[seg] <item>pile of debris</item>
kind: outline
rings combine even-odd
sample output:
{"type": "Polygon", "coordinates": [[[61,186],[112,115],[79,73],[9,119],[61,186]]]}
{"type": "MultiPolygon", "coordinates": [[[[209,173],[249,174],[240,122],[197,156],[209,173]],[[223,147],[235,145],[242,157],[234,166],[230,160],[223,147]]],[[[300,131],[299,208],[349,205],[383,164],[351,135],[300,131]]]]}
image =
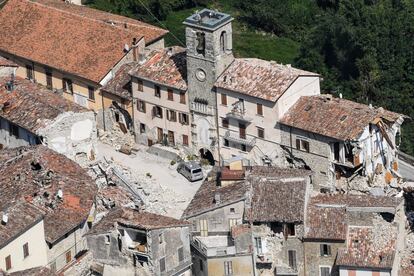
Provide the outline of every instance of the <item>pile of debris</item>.
{"type": "Polygon", "coordinates": [[[120,127],[117,125],[113,125],[113,127],[109,130],[105,131],[101,130],[99,132],[99,139],[104,143],[110,145],[116,149],[118,151],[122,151],[122,152],[127,154],[131,154],[135,144],[135,140],[134,136],[130,131],[120,127]]]}
{"type": "Polygon", "coordinates": [[[182,212],[176,209],[178,205],[188,201],[191,199],[183,198],[172,190],[163,186],[154,179],[152,179],[152,175],[148,174],[142,174],[134,173],[111,160],[105,160],[90,166],[89,174],[94,178],[99,190],[97,197],[97,211],[103,213],[110,209],[118,206],[131,207],[136,207],[151,212],[162,215],[168,215],[179,218],[182,212]]]}

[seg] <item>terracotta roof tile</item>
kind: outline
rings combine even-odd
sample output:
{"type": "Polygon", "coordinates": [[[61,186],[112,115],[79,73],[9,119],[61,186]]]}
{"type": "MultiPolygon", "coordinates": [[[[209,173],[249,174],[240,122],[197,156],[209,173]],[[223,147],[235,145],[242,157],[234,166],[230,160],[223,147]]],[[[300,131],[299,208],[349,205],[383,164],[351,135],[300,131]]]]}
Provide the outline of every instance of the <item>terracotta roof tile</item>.
{"type": "Polygon", "coordinates": [[[383,207],[396,208],[401,204],[401,199],[384,196],[358,195],[342,194],[329,195],[328,194],[319,194],[319,195],[312,197],[308,206],[305,227],[305,238],[312,239],[337,240],[346,240],[348,222],[348,216],[347,209],[351,207],[368,208],[379,208],[383,207]]]}
{"type": "Polygon", "coordinates": [[[66,99],[65,99],[60,95],[54,93],[49,90],[27,80],[19,78],[15,79],[14,84],[14,90],[10,93],[6,88],[6,84],[11,78],[0,78],[0,106],[3,106],[0,110],[0,116],[20,126],[33,133],[46,125],[47,121],[55,119],[59,115],[69,111],[76,113],[89,112],[89,110],[66,99]]]}
{"type": "Polygon", "coordinates": [[[129,208],[115,208],[110,211],[103,219],[94,226],[88,234],[89,235],[104,233],[109,232],[115,228],[115,224],[138,229],[145,230],[150,230],[166,228],[179,227],[184,227],[192,225],[188,222],[183,220],[179,220],[169,217],[147,212],[129,208]]]}
{"type": "Polygon", "coordinates": [[[370,108],[369,106],[344,99],[334,98],[329,95],[320,95],[316,96],[302,96],[289,110],[280,121],[283,124],[340,140],[353,140],[358,139],[366,127],[377,118],[383,118],[388,121],[394,122],[403,115],[379,108],[370,108]]]}
{"type": "Polygon", "coordinates": [[[36,268],[32,268],[15,272],[9,274],[9,276],[28,276],[26,275],[35,276],[56,276],[57,274],[46,267],[34,267],[36,268]]]}
{"type": "Polygon", "coordinates": [[[113,78],[104,86],[100,89],[102,90],[109,93],[116,95],[124,99],[130,100],[132,99],[132,95],[129,85],[131,80],[131,76],[129,75],[129,71],[136,65],[133,63],[129,63],[122,65],[118,70],[113,78]]]}
{"type": "Polygon", "coordinates": [[[5,58],[1,56],[0,57],[0,67],[18,67],[18,65],[12,61],[5,58]]]}
{"type": "Polygon", "coordinates": [[[185,48],[176,46],[163,49],[164,50],[156,50],[151,52],[143,64],[138,64],[135,68],[131,70],[130,74],[135,77],[145,79],[181,90],[187,90],[187,77],[186,54],[185,48]]]}
{"type": "Polygon", "coordinates": [[[393,266],[397,235],[396,231],[393,233],[386,233],[389,235],[388,240],[385,244],[380,245],[379,246],[372,227],[350,227],[349,230],[348,237],[347,248],[342,248],[338,250],[338,254],[336,264],[340,266],[372,268],[382,268],[391,269],[393,266]]]}
{"type": "Polygon", "coordinates": [[[251,209],[246,211],[245,215],[245,219],[249,221],[258,222],[302,222],[304,218],[306,187],[306,181],[293,181],[286,182],[278,180],[264,180],[258,178],[251,180],[252,192],[251,209]]]}
{"type": "Polygon", "coordinates": [[[184,212],[182,216],[184,218],[188,218],[209,210],[220,207],[227,204],[245,199],[247,187],[244,180],[223,186],[218,186],[217,184],[218,168],[214,168],[210,173],[209,177],[204,181],[196,193],[184,212]],[[215,198],[216,194],[220,196],[220,203],[215,203],[215,198]]]}
{"type": "Polygon", "coordinates": [[[312,204],[307,208],[307,214],[305,226],[305,238],[310,239],[336,240],[340,240],[342,241],[346,240],[347,230],[347,213],[345,207],[323,207],[312,204]]]}
{"type": "Polygon", "coordinates": [[[401,198],[398,198],[386,196],[359,195],[345,194],[336,194],[332,195],[326,194],[320,194],[312,198],[312,203],[317,204],[324,205],[322,204],[328,205],[330,204],[335,205],[340,205],[348,207],[386,207],[397,208],[401,204],[402,200],[401,198]]]}
{"type": "Polygon", "coordinates": [[[45,214],[44,223],[46,240],[51,243],[59,238],[81,223],[85,221],[93,204],[97,190],[96,185],[89,175],[75,162],[43,146],[34,146],[0,151],[0,188],[2,192],[0,194],[0,210],[7,208],[11,202],[19,201],[23,199],[33,204],[42,210],[45,214]],[[56,197],[59,188],[63,191],[63,200],[56,197]]]}
{"type": "Polygon", "coordinates": [[[245,58],[241,59],[235,59],[234,61],[224,72],[218,79],[214,86],[233,91],[274,102],[282,95],[299,76],[319,76],[318,74],[301,70],[285,65],[278,64],[274,62],[251,58],[245,58]]]}
{"type": "Polygon", "coordinates": [[[0,50],[60,70],[73,74],[98,83],[125,54],[124,50],[125,44],[131,45],[133,38],[141,39],[143,37],[149,42],[160,38],[165,35],[166,31],[135,20],[99,11],[82,6],[67,4],[62,1],[42,0],[33,1],[25,0],[9,0],[0,11],[0,37],[8,37],[0,41],[0,50]]]}

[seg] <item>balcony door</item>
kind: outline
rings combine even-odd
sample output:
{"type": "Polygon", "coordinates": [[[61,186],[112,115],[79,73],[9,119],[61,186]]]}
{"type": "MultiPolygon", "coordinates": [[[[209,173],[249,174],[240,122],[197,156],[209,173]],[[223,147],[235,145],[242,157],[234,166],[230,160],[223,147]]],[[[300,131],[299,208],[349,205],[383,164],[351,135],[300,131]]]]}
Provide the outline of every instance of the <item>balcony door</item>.
{"type": "Polygon", "coordinates": [[[239,123],[239,137],[242,139],[246,139],[246,125],[242,123],[239,123]]]}

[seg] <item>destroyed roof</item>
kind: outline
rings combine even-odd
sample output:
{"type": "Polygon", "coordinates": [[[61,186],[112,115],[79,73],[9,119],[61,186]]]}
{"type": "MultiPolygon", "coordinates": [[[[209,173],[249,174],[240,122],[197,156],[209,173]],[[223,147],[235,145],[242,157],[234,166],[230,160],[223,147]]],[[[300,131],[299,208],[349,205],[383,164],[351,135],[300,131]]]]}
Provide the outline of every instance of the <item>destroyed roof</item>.
{"type": "Polygon", "coordinates": [[[52,0],[9,0],[0,11],[0,37],[7,38],[0,40],[0,50],[77,76],[99,83],[106,75],[125,55],[124,49],[126,44],[131,45],[133,38],[140,39],[144,36],[147,43],[155,41],[163,37],[168,31],[143,23],[139,21],[85,7],[52,0]]]}
{"type": "Polygon", "coordinates": [[[304,218],[306,190],[307,184],[305,180],[294,180],[290,181],[278,180],[266,180],[262,178],[255,178],[250,180],[252,187],[252,196],[250,209],[246,209],[245,218],[247,221],[258,222],[302,222],[304,218]]]}
{"type": "Polygon", "coordinates": [[[134,67],[134,63],[126,63],[128,64],[123,64],[118,70],[115,75],[106,85],[101,88],[101,90],[115,95],[120,97],[124,99],[131,100],[132,98],[131,82],[131,78],[129,74],[129,71],[134,67]]]}
{"type": "Polygon", "coordinates": [[[349,227],[348,233],[347,248],[339,248],[336,265],[340,266],[364,268],[374,268],[391,269],[393,266],[397,235],[396,231],[391,233],[387,233],[388,237],[376,237],[374,231],[373,227],[349,227]],[[386,238],[387,240],[383,242],[378,242],[378,238],[382,239],[386,238]]]}
{"type": "Polygon", "coordinates": [[[249,171],[249,176],[252,177],[259,177],[269,179],[290,179],[295,178],[299,180],[305,179],[313,174],[313,172],[309,170],[300,169],[292,168],[286,168],[267,166],[251,166],[253,167],[248,167],[249,171]]]}
{"type": "Polygon", "coordinates": [[[331,195],[327,194],[320,194],[312,198],[313,203],[321,206],[328,205],[340,206],[351,207],[363,207],[367,208],[370,207],[375,208],[384,207],[397,208],[401,203],[403,199],[399,198],[386,196],[360,195],[344,194],[335,194],[331,195]]]}
{"type": "Polygon", "coordinates": [[[50,269],[46,267],[36,267],[32,268],[15,272],[8,274],[10,276],[28,276],[26,275],[35,276],[56,276],[57,274],[50,269]]]}
{"type": "Polygon", "coordinates": [[[61,114],[68,112],[80,113],[81,112],[89,112],[89,110],[81,106],[66,99],[65,98],[46,89],[37,84],[31,82],[31,81],[20,78],[16,78],[13,85],[14,89],[12,92],[8,91],[5,84],[11,79],[7,77],[4,77],[0,79],[0,116],[29,131],[35,134],[38,129],[45,127],[50,120],[53,120],[61,114]]]}
{"type": "Polygon", "coordinates": [[[247,187],[244,180],[223,186],[218,186],[217,177],[219,168],[216,167],[211,171],[209,175],[204,181],[185,210],[182,216],[184,218],[188,218],[202,213],[208,211],[245,199],[245,195],[247,191],[247,187]],[[216,202],[215,199],[216,195],[220,195],[220,202],[216,202]]]}
{"type": "Polygon", "coordinates": [[[347,209],[352,208],[371,208],[373,212],[383,212],[385,207],[394,214],[396,209],[402,201],[400,198],[396,198],[385,196],[359,195],[341,194],[330,195],[328,194],[320,194],[311,198],[310,202],[308,206],[305,227],[305,238],[312,239],[339,240],[345,240],[347,233],[347,217],[348,219],[347,209]]]}
{"type": "Polygon", "coordinates": [[[1,56],[0,57],[0,67],[18,67],[18,65],[12,61],[5,58],[1,56]]]}
{"type": "Polygon", "coordinates": [[[288,65],[277,64],[276,62],[263,60],[254,58],[245,58],[241,59],[235,59],[233,62],[216,81],[215,86],[221,88],[274,102],[276,102],[279,98],[292,84],[299,76],[307,76],[318,77],[319,75],[315,73],[309,72],[294,68],[288,65]]]}
{"type": "Polygon", "coordinates": [[[314,133],[344,141],[347,140],[357,140],[366,127],[377,118],[382,118],[390,122],[394,122],[404,115],[378,108],[370,108],[369,106],[344,99],[334,98],[330,95],[319,95],[315,96],[302,96],[288,111],[281,120],[280,123],[314,133]]]}
{"type": "Polygon", "coordinates": [[[187,90],[187,75],[186,52],[184,48],[176,46],[154,51],[149,54],[144,63],[138,64],[135,68],[131,70],[130,74],[135,77],[151,81],[184,91],[187,90]]]}
{"type": "Polygon", "coordinates": [[[113,209],[99,222],[92,228],[88,235],[107,233],[115,229],[116,224],[126,227],[144,230],[152,230],[166,228],[182,227],[186,227],[192,225],[188,222],[183,220],[178,220],[171,217],[164,216],[135,209],[121,207],[113,209]]]}
{"type": "MultiPolygon", "coordinates": [[[[43,218],[44,213],[39,209],[32,205],[24,201],[20,201],[16,202],[7,202],[8,207],[0,209],[0,216],[7,214],[8,218],[7,223],[0,223],[0,248],[2,248],[10,242],[15,239],[30,228],[40,222],[43,218]]],[[[4,207],[5,202],[1,203],[4,207]]]]}
{"type": "Polygon", "coordinates": [[[78,164],[64,156],[53,151],[43,146],[32,146],[0,151],[0,210],[4,210],[8,208],[12,202],[23,200],[33,204],[45,213],[44,222],[46,242],[52,243],[85,221],[88,216],[94,201],[95,195],[97,191],[96,185],[89,175],[78,164]],[[60,189],[63,195],[63,199],[58,198],[57,194],[60,189]]]}

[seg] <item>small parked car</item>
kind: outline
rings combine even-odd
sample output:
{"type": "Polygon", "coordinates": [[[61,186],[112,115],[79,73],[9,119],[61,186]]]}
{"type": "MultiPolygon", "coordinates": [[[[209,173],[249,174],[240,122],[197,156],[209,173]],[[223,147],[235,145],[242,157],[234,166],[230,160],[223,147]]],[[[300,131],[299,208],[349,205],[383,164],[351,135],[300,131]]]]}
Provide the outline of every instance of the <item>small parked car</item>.
{"type": "Polygon", "coordinates": [[[177,168],[177,172],[181,174],[185,177],[191,182],[203,179],[203,174],[201,166],[198,162],[193,161],[189,161],[187,162],[182,162],[178,164],[177,168]]]}

